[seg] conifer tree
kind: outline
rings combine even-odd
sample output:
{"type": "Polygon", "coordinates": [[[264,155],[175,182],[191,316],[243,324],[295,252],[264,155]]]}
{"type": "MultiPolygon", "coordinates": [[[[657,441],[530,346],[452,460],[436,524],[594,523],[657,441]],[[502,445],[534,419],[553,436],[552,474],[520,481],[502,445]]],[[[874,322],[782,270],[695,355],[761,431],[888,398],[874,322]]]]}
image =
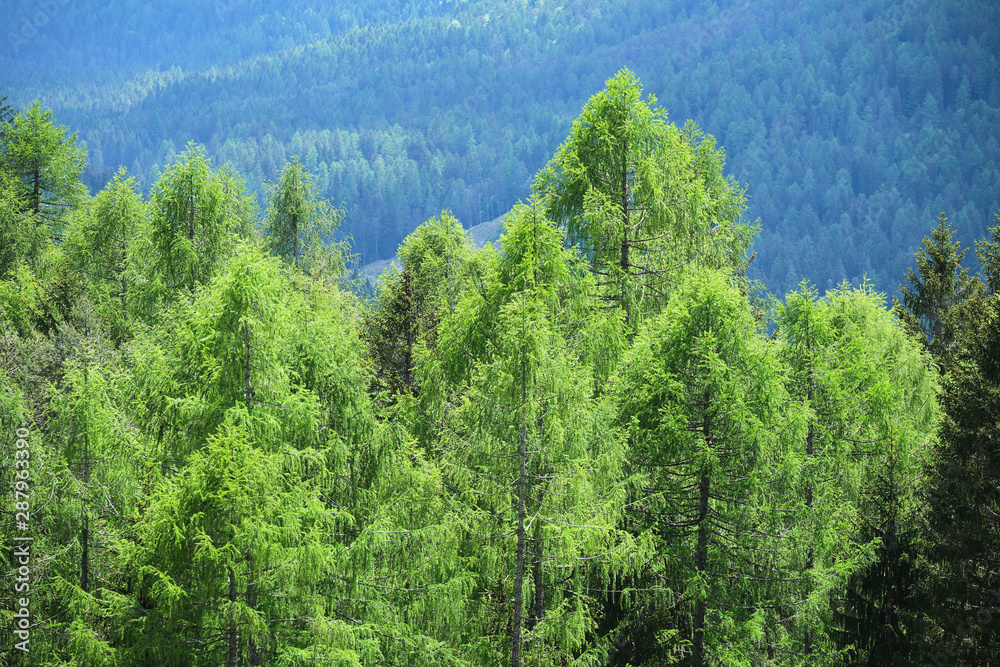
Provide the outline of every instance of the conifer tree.
{"type": "Polygon", "coordinates": [[[911,333],[923,340],[927,348],[943,366],[947,367],[955,351],[955,342],[960,333],[963,301],[974,296],[981,285],[960,265],[968,249],[960,250],[960,243],[951,241],[955,233],[948,224],[946,215],[942,212],[938,218],[938,224],[923,241],[923,246],[916,254],[917,270],[907,269],[906,280],[909,284],[899,287],[903,297],[901,303],[894,298],[893,309],[911,333]]]}
{"type": "Polygon", "coordinates": [[[129,330],[128,321],[136,309],[129,310],[131,298],[135,297],[137,279],[141,272],[136,266],[139,242],[137,236],[147,234],[147,208],[140,195],[135,181],[123,167],[105,188],[93,198],[86,209],[74,217],[66,238],[66,246],[76,265],[98,290],[94,298],[119,338],[129,330]]]}
{"type": "Polygon", "coordinates": [[[79,178],[86,165],[86,150],[77,145],[76,133],[70,134],[66,128],[55,124],[51,110],[43,110],[37,100],[21,114],[16,115],[5,132],[0,143],[0,170],[13,176],[21,194],[22,212],[29,214],[36,227],[42,227],[56,238],[61,238],[61,223],[66,212],[85,197],[85,190],[79,178]]]}
{"type": "Polygon", "coordinates": [[[0,141],[4,137],[17,114],[16,109],[6,102],[9,96],[5,95],[0,98],[0,141]]]}
{"type": "MultiPolygon", "coordinates": [[[[921,584],[925,591],[927,625],[923,629],[921,650],[935,662],[962,665],[988,664],[1000,655],[1000,581],[997,555],[1000,551],[1000,529],[996,517],[1000,501],[1000,370],[1000,296],[991,283],[989,296],[979,299],[978,308],[968,308],[954,364],[944,379],[941,401],[943,415],[938,446],[930,462],[928,482],[924,491],[925,508],[921,527],[923,566],[921,584]]],[[[993,280],[1000,270],[996,249],[997,227],[990,229],[995,242],[979,242],[977,250],[988,280],[993,280]]]]}
{"type": "Polygon", "coordinates": [[[24,212],[26,208],[24,194],[18,184],[16,178],[4,170],[0,168],[0,279],[5,279],[15,268],[18,261],[36,256],[46,239],[42,229],[32,223],[31,217],[24,212]]]}
{"type": "Polygon", "coordinates": [[[267,212],[265,227],[271,252],[304,270],[319,270],[322,265],[336,276],[344,272],[343,259],[336,244],[331,243],[331,237],[345,214],[343,208],[334,208],[330,203],[315,194],[316,187],[312,176],[299,161],[298,156],[293,156],[292,161],[285,166],[277,185],[271,187],[269,208],[267,212]],[[326,246],[327,254],[321,253],[326,246]]]}
{"type": "Polygon", "coordinates": [[[374,308],[366,314],[364,335],[376,366],[376,381],[380,390],[386,390],[391,395],[402,392],[417,393],[417,386],[415,374],[416,354],[419,347],[427,335],[434,330],[446,311],[455,305],[468,277],[474,273],[473,245],[459,222],[446,211],[428,220],[407,237],[398,252],[401,267],[398,271],[392,270],[383,275],[378,299],[374,308]]]}
{"type": "Polygon", "coordinates": [[[577,246],[591,262],[604,299],[624,311],[626,327],[635,326],[644,310],[655,311],[663,305],[671,276],[692,260],[737,271],[743,266],[753,230],[741,221],[745,191],[722,173],[724,158],[712,139],[690,124],[682,130],[667,122],[666,113],[656,105],[655,96],[643,102],[640,82],[625,68],[607,82],[605,89],[590,99],[573,126],[573,130],[546,168],[537,175],[533,188],[551,218],[566,227],[568,242],[577,246]]]}
{"type": "MultiPolygon", "coordinates": [[[[655,593],[628,596],[628,602],[639,608],[638,617],[656,617],[646,641],[656,645],[644,655],[632,648],[626,660],[656,663],[664,656],[683,657],[693,665],[717,664],[729,660],[751,662],[765,631],[763,609],[774,605],[776,585],[773,509],[783,498],[790,481],[782,465],[785,454],[780,410],[785,402],[781,365],[773,349],[758,332],[747,301],[720,271],[688,270],[662,313],[644,323],[620,369],[614,389],[619,424],[627,441],[629,466],[645,474],[643,493],[634,502],[635,523],[655,542],[656,554],[646,565],[655,593]]],[[[642,630],[622,628],[628,635],[642,630]]]]}
{"type": "Polygon", "coordinates": [[[138,519],[136,501],[140,496],[135,462],[139,454],[133,443],[132,431],[118,402],[118,360],[100,337],[87,337],[81,343],[76,354],[68,363],[63,380],[64,388],[50,401],[51,420],[47,426],[59,450],[66,474],[57,497],[60,538],[71,547],[52,570],[57,597],[76,612],[76,617],[68,620],[69,648],[77,661],[95,664],[113,664],[117,646],[115,626],[122,622],[120,602],[126,599],[126,570],[119,556],[132,536],[132,527],[138,519]]]}
{"type": "Polygon", "coordinates": [[[984,278],[988,291],[993,294],[1000,293],[1000,213],[994,213],[994,220],[997,224],[989,229],[991,241],[984,239],[976,242],[976,252],[984,271],[984,278]]]}
{"type": "Polygon", "coordinates": [[[882,630],[885,617],[860,620],[855,610],[844,615],[843,608],[861,604],[871,612],[906,589],[903,575],[907,553],[897,538],[908,530],[917,457],[926,449],[933,424],[933,379],[920,352],[906,340],[870,287],[832,290],[821,298],[806,284],[799,292],[789,294],[777,317],[779,339],[789,368],[789,388],[793,400],[801,407],[802,430],[793,444],[793,460],[799,470],[798,501],[788,507],[793,547],[784,553],[782,564],[790,573],[776,623],[772,641],[814,660],[833,662],[843,658],[844,633],[862,633],[866,642],[882,630]],[[879,580],[878,572],[895,573],[879,580]],[[867,583],[876,588],[861,593],[867,583]]]}
{"type": "Polygon", "coordinates": [[[914,524],[916,499],[914,492],[922,461],[930,450],[937,424],[937,377],[928,354],[900,328],[896,320],[883,306],[881,297],[869,289],[853,291],[841,290],[827,296],[842,358],[852,362],[849,387],[854,386],[853,427],[841,437],[850,444],[852,454],[864,467],[858,494],[855,540],[875,546],[874,560],[855,574],[837,608],[844,630],[840,643],[853,649],[852,661],[870,665],[890,664],[907,659],[915,614],[914,524]]]}
{"type": "Polygon", "coordinates": [[[468,651],[481,664],[496,664],[498,654],[507,664],[559,664],[588,650],[594,601],[585,585],[591,573],[621,570],[629,559],[616,528],[616,503],[610,502],[617,479],[618,454],[595,421],[600,413],[592,401],[593,371],[581,349],[574,349],[574,334],[586,339],[613,322],[592,315],[587,276],[577,258],[562,248],[561,233],[534,208],[519,206],[507,217],[502,254],[496,256],[482,292],[471,290],[442,325],[439,362],[454,395],[444,397],[451,406],[442,426],[440,447],[449,494],[468,530],[464,555],[475,563],[482,588],[491,596],[481,601],[479,636],[467,637],[468,651]]]}
{"type": "Polygon", "coordinates": [[[201,146],[189,144],[188,149],[176,158],[176,162],[165,169],[153,186],[149,202],[151,221],[150,241],[154,251],[152,270],[168,289],[186,288],[192,293],[197,286],[208,282],[219,263],[234,249],[239,233],[247,234],[252,216],[252,208],[241,181],[230,171],[213,172],[201,146]]]}

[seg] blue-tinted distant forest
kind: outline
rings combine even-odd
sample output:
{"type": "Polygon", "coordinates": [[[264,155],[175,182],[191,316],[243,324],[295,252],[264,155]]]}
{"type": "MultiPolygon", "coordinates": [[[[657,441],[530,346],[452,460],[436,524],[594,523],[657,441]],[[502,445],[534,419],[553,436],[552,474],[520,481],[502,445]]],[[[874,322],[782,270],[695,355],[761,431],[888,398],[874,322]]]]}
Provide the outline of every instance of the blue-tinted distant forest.
{"type": "Polygon", "coordinates": [[[347,205],[343,231],[351,234],[363,263],[390,256],[414,226],[447,207],[467,226],[495,218],[529,193],[530,180],[561,143],[584,102],[624,65],[636,73],[678,126],[692,118],[727,150],[727,172],[748,186],[748,220],[761,219],[751,274],[780,295],[808,278],[825,290],[845,279],[857,284],[866,273],[879,289],[894,293],[921,240],[944,210],[965,247],[985,235],[992,212],[1000,208],[1000,44],[998,4],[986,0],[889,2],[617,2],[599,0],[429,3],[404,1],[307,3],[242,0],[95,3],[82,0],[44,7],[33,0],[15,0],[4,12],[14,19],[0,54],[4,90],[21,108],[37,98],[87,143],[87,183],[96,192],[122,164],[147,188],[164,165],[191,140],[202,143],[215,164],[232,163],[256,191],[265,180],[275,181],[284,162],[297,153],[330,199],[347,205]]]}

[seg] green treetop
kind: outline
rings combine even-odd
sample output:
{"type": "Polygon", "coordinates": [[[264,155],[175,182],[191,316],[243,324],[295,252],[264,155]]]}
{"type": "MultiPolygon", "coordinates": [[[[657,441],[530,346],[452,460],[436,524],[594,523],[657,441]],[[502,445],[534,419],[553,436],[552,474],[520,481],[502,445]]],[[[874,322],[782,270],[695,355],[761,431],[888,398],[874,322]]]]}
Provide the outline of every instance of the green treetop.
{"type": "Polygon", "coordinates": [[[15,116],[4,133],[0,145],[0,171],[5,171],[15,179],[22,194],[23,212],[31,214],[36,226],[48,225],[51,232],[58,238],[62,232],[58,227],[66,211],[85,196],[85,190],[79,178],[86,165],[86,150],[77,145],[76,133],[70,134],[66,128],[55,124],[51,110],[43,110],[37,101],[22,113],[15,116]]]}
{"type": "Polygon", "coordinates": [[[150,238],[154,253],[153,272],[168,288],[185,287],[192,291],[196,286],[207,282],[220,262],[235,246],[238,234],[248,234],[254,212],[241,179],[229,170],[213,171],[201,147],[191,143],[185,152],[178,156],[176,162],[166,168],[152,188],[150,203],[152,226],[150,238]]]}
{"type": "Polygon", "coordinates": [[[689,123],[682,131],[669,122],[653,96],[643,102],[641,84],[627,68],[608,81],[605,89],[590,99],[574,124],[571,133],[546,168],[537,177],[533,187],[550,217],[566,227],[568,242],[577,245],[591,262],[605,300],[624,311],[626,327],[636,325],[642,312],[659,309],[668,291],[670,279],[682,265],[694,261],[732,270],[742,268],[753,231],[740,220],[744,205],[744,190],[722,174],[724,154],[715,148],[714,140],[689,123]]]}
{"type": "MultiPolygon", "coordinates": [[[[328,202],[315,195],[316,186],[311,175],[298,160],[298,156],[293,156],[292,161],[286,165],[277,185],[271,188],[270,206],[267,212],[266,227],[271,251],[296,266],[318,269],[320,263],[330,264],[331,256],[324,257],[321,253],[322,247],[338,226],[344,215],[343,208],[335,208],[328,202]]],[[[343,259],[337,255],[332,268],[337,275],[343,271],[343,259]]]]}
{"type": "Polygon", "coordinates": [[[938,218],[938,224],[923,241],[923,247],[916,252],[917,271],[908,268],[906,276],[907,285],[901,286],[902,304],[894,299],[894,310],[904,323],[907,329],[924,340],[927,349],[941,362],[947,362],[955,353],[955,342],[963,322],[962,303],[981,289],[980,283],[968,274],[968,270],[961,267],[961,263],[968,249],[960,250],[960,242],[952,242],[955,232],[951,230],[946,216],[942,212],[938,218]]]}

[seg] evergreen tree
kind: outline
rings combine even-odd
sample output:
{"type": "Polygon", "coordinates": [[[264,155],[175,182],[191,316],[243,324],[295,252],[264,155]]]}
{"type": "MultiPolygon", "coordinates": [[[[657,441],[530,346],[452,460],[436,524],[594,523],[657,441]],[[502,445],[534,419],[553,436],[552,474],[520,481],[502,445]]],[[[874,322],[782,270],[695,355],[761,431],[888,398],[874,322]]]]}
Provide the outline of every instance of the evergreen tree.
{"type": "Polygon", "coordinates": [[[917,271],[907,269],[906,279],[909,284],[899,287],[903,297],[901,305],[894,297],[893,309],[911,332],[925,342],[927,348],[945,368],[954,355],[956,338],[960,335],[963,301],[974,296],[980,285],[960,264],[968,249],[960,250],[960,243],[951,241],[954,235],[943,212],[938,217],[938,224],[923,241],[923,247],[916,253],[917,271]]]}
{"type": "Polygon", "coordinates": [[[697,666],[728,661],[754,662],[765,629],[762,610],[774,605],[776,582],[783,576],[774,569],[775,542],[773,508],[778,507],[789,484],[783,465],[787,443],[782,438],[781,407],[785,402],[781,363],[758,330],[746,301],[723,273],[702,269],[688,270],[661,314],[645,322],[621,368],[614,390],[620,426],[627,440],[629,465],[647,479],[641,496],[633,502],[635,521],[655,543],[656,555],[645,564],[654,593],[628,596],[637,609],[633,628],[622,628],[633,645],[624,647],[626,661],[656,664],[663,656],[682,657],[697,666]],[[654,624],[638,620],[656,617],[654,624]]]}
{"type": "Polygon", "coordinates": [[[344,271],[343,258],[338,254],[339,248],[334,244],[331,252],[321,253],[344,216],[344,210],[335,208],[326,201],[316,196],[316,186],[313,178],[299,161],[297,156],[293,156],[292,161],[285,166],[278,184],[271,187],[270,202],[264,230],[268,236],[271,252],[304,269],[309,268],[313,271],[324,269],[338,276],[344,271]]]}
{"type": "Polygon", "coordinates": [[[537,175],[533,188],[546,207],[547,214],[566,227],[568,243],[577,245],[591,263],[605,299],[624,311],[626,327],[635,326],[643,310],[657,311],[668,291],[669,279],[682,265],[695,260],[731,270],[741,267],[753,233],[741,220],[745,192],[722,174],[724,155],[715,149],[714,140],[690,124],[682,131],[666,121],[666,113],[656,105],[655,96],[643,102],[641,84],[626,68],[608,81],[604,90],[591,98],[573,125],[573,130],[546,168],[537,175]]]}
{"type": "Polygon", "coordinates": [[[29,214],[35,225],[43,228],[56,238],[61,238],[61,226],[65,213],[85,196],[85,190],[79,178],[86,165],[86,150],[77,145],[77,135],[54,123],[52,110],[43,110],[37,101],[21,114],[16,115],[0,141],[0,170],[9,173],[17,183],[23,208],[20,212],[29,214]]]}
{"type": "Polygon", "coordinates": [[[0,98],[0,140],[2,140],[17,114],[17,110],[6,102],[9,96],[5,95],[0,98]]]}
{"type": "Polygon", "coordinates": [[[422,342],[433,345],[433,340],[424,340],[436,327],[445,313],[455,305],[469,276],[474,272],[473,245],[459,222],[446,211],[439,216],[428,220],[407,237],[398,252],[401,268],[383,273],[377,302],[372,310],[366,313],[364,335],[376,368],[377,391],[385,390],[391,395],[402,392],[417,393],[415,370],[417,349],[422,342]]]}
{"type": "Polygon", "coordinates": [[[983,267],[985,283],[989,292],[993,294],[1000,293],[1000,213],[994,213],[994,221],[998,224],[988,229],[992,240],[988,241],[984,239],[976,242],[976,253],[983,267]]]}
{"type": "MultiPolygon", "coordinates": [[[[922,583],[926,591],[927,621],[922,638],[922,653],[939,664],[984,665],[1000,659],[1000,578],[997,574],[1000,537],[995,509],[1000,505],[1000,430],[1000,366],[1000,297],[990,284],[990,296],[981,298],[979,305],[963,323],[955,361],[943,382],[942,402],[943,414],[938,446],[930,463],[929,478],[924,492],[925,506],[922,529],[924,566],[922,583]]],[[[1000,269],[995,242],[976,244],[988,281],[995,277],[1000,269]]],[[[997,227],[990,230],[996,240],[997,227]]]]}

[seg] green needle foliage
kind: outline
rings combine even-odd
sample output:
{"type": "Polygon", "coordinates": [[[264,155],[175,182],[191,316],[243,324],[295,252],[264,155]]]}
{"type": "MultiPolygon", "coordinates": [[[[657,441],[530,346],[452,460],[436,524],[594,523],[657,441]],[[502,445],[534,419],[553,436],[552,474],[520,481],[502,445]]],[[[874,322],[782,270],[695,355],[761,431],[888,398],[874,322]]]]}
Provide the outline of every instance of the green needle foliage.
{"type": "Polygon", "coordinates": [[[785,602],[775,622],[775,641],[792,654],[802,654],[806,661],[835,664],[843,661],[844,632],[867,647],[896,613],[885,606],[903,602],[908,553],[901,547],[899,531],[913,511],[911,491],[918,473],[918,459],[926,453],[933,428],[934,382],[926,357],[907,338],[885,310],[882,298],[869,288],[832,290],[822,298],[807,284],[788,296],[777,317],[778,335],[789,371],[789,391],[801,409],[793,459],[800,472],[790,526],[794,526],[792,548],[786,552],[786,568],[804,573],[786,589],[785,602]],[[868,596],[859,604],[857,595],[868,596]],[[859,605],[868,610],[859,615],[859,605]]]}
{"type": "Polygon", "coordinates": [[[153,186],[150,197],[150,212],[152,223],[150,238],[154,251],[153,275],[160,280],[166,289],[175,290],[182,287],[193,293],[196,287],[208,282],[216,268],[235,246],[238,235],[248,235],[255,208],[238,176],[226,170],[214,172],[201,147],[190,143],[187,150],[176,158],[176,162],[166,168],[153,186]]]}
{"type": "Polygon", "coordinates": [[[331,237],[344,216],[344,208],[334,208],[330,203],[316,196],[316,187],[312,177],[299,161],[298,156],[293,156],[292,161],[285,166],[278,184],[271,187],[270,204],[266,216],[265,231],[267,235],[271,252],[309,273],[326,272],[339,277],[344,271],[344,259],[337,244],[331,242],[331,237]]]}
{"type": "Polygon", "coordinates": [[[773,348],[758,331],[747,302],[724,273],[696,268],[682,273],[681,281],[662,313],[644,323],[623,363],[614,390],[618,421],[627,442],[629,464],[647,479],[632,512],[635,527],[649,533],[657,553],[646,565],[649,594],[628,594],[627,603],[642,609],[636,615],[654,621],[656,647],[627,658],[653,665],[664,656],[669,660],[683,659],[692,665],[752,663],[765,633],[763,608],[772,606],[782,573],[774,569],[776,536],[771,533],[773,508],[782,502],[788,471],[783,469],[787,446],[781,412],[786,400],[781,365],[773,348]]]}
{"type": "Polygon", "coordinates": [[[56,239],[61,238],[65,213],[85,198],[85,190],[79,178],[86,165],[86,150],[77,145],[77,136],[53,121],[51,110],[43,110],[37,101],[14,117],[0,137],[0,171],[8,173],[15,179],[20,196],[21,212],[29,215],[35,226],[45,230],[56,239]]]}
{"type": "Polygon", "coordinates": [[[476,632],[467,639],[469,654],[476,664],[559,664],[586,654],[592,639],[594,598],[588,585],[628,566],[631,546],[616,531],[620,452],[601,425],[602,413],[593,399],[594,371],[586,359],[587,340],[601,327],[615,328],[615,321],[591,315],[596,307],[591,280],[574,254],[563,249],[562,233],[535,208],[520,205],[506,219],[501,254],[493,256],[483,292],[470,291],[440,326],[440,366],[454,381],[444,399],[449,406],[440,434],[441,457],[451,505],[467,531],[462,553],[476,573],[479,591],[476,632]]]}
{"type": "Polygon", "coordinates": [[[127,336],[131,317],[141,312],[132,299],[140,300],[139,287],[142,283],[141,276],[138,238],[148,232],[147,206],[139,193],[135,180],[123,167],[105,187],[88,204],[67,234],[66,247],[76,266],[89,280],[96,292],[92,297],[100,306],[104,318],[119,340],[127,336]]]}
{"type": "MultiPolygon", "coordinates": [[[[213,168],[194,144],[163,171],[147,200],[123,169],[91,201],[60,189],[56,171],[72,186],[74,142],[36,105],[3,128],[0,162],[0,427],[28,429],[30,447],[3,445],[0,480],[22,505],[0,505],[0,541],[31,535],[31,558],[0,549],[6,588],[0,594],[0,664],[86,666],[529,666],[994,664],[998,658],[998,367],[997,227],[977,246],[986,284],[966,274],[944,216],[921,251],[894,314],[867,282],[820,293],[806,283],[785,298],[769,334],[743,268],[753,229],[742,222],[743,189],[723,175],[723,151],[692,125],[676,129],[626,69],[587,105],[563,147],[536,181],[536,199],[510,210],[499,246],[476,249],[458,220],[445,211],[410,234],[376,295],[366,303],[338,286],[346,245],[326,243],[340,214],[315,194],[311,173],[351,174],[314,146],[287,166],[262,217],[232,167],[213,168]],[[15,583],[30,583],[31,653],[14,648],[15,583]],[[39,211],[21,172],[33,146],[44,153],[39,211]]],[[[360,143],[376,170],[386,146],[374,131],[360,143]]],[[[374,195],[397,201],[404,191],[388,181],[374,195]]],[[[419,132],[403,150],[431,154],[419,132]]],[[[461,139],[470,157],[481,151],[471,134],[461,139]]]]}
{"type": "Polygon", "coordinates": [[[673,276],[689,261],[739,271],[745,268],[745,254],[755,232],[742,222],[745,190],[723,175],[724,154],[715,148],[714,140],[689,123],[682,131],[669,122],[653,96],[643,102],[641,83],[625,68],[607,82],[605,89],[590,99],[573,125],[573,130],[548,165],[535,179],[534,190],[550,217],[566,227],[568,243],[577,245],[592,265],[603,298],[624,312],[625,327],[636,326],[643,314],[661,309],[673,276]]]}
{"type": "Polygon", "coordinates": [[[941,212],[937,225],[923,241],[923,246],[916,254],[917,270],[908,269],[906,276],[907,285],[901,285],[902,302],[894,301],[894,310],[913,334],[925,342],[926,348],[946,367],[956,352],[957,341],[964,318],[962,311],[963,301],[974,298],[981,285],[960,265],[968,249],[960,250],[960,242],[952,242],[954,234],[947,222],[947,217],[941,212]]]}
{"type": "MultiPolygon", "coordinates": [[[[1000,654],[1000,568],[997,563],[1000,552],[1000,528],[997,521],[997,509],[1000,505],[1000,315],[1000,296],[993,292],[985,301],[980,317],[965,321],[961,348],[943,384],[942,407],[944,413],[939,446],[931,462],[930,475],[925,491],[925,511],[922,529],[925,564],[923,584],[927,605],[927,621],[921,649],[940,663],[963,665],[989,664],[1000,654]]],[[[981,254],[987,276],[997,275],[996,255],[981,254]]]]}

